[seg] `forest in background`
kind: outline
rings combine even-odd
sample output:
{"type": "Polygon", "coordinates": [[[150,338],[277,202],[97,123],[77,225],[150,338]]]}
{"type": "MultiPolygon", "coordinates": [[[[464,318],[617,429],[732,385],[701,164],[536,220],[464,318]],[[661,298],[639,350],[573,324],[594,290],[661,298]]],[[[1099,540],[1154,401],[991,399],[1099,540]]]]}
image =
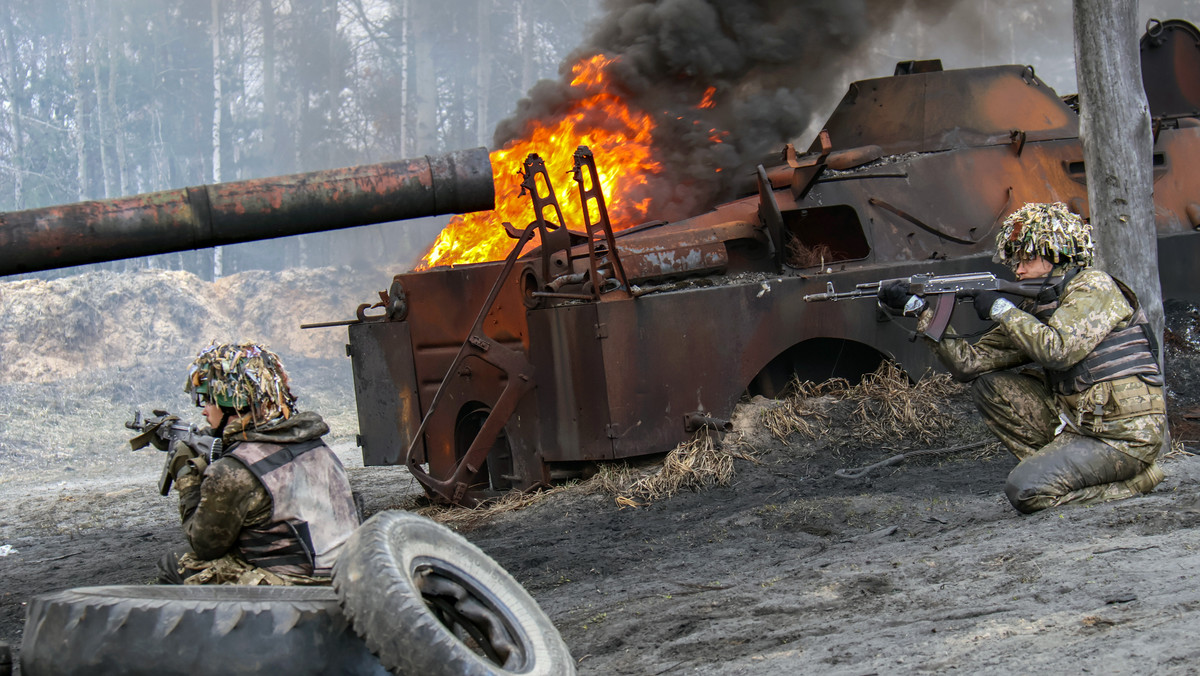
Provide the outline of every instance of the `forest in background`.
{"type": "MultiPolygon", "coordinates": [[[[405,0],[73,0],[47,4],[41,0],[7,0],[0,4],[0,212],[198,185],[386,161],[491,144],[492,130],[537,79],[552,76],[567,51],[577,44],[595,3],[554,0],[450,0],[436,3],[405,0]]],[[[292,238],[285,246],[258,244],[225,247],[224,275],[246,269],[364,263],[364,251],[410,249],[427,243],[441,226],[428,223],[390,233],[380,229],[292,238]]],[[[211,252],[118,263],[115,268],[180,267],[211,277],[211,252]]]]}
{"type": "MultiPolygon", "coordinates": [[[[484,145],[495,148],[499,128],[540,80],[558,78],[571,51],[651,39],[674,60],[664,72],[692,75],[716,72],[697,45],[674,44],[699,0],[510,0],[446,0],[436,3],[405,0],[157,0],[8,0],[0,5],[0,212],[213,183],[385,161],[484,145]],[[638,5],[654,5],[660,21],[676,5],[676,25],[630,25],[638,5]]],[[[772,15],[785,41],[814,43],[788,73],[804,77],[770,81],[779,90],[803,90],[801,114],[755,145],[764,146],[796,138],[803,145],[851,80],[888,75],[896,60],[942,58],[948,68],[1017,62],[1034,64],[1039,75],[1062,94],[1074,92],[1070,2],[1034,6],[1015,0],[919,3],[871,0],[831,4],[738,0],[722,6],[746,5],[762,13],[761,26],[770,28],[772,15]],[[842,39],[848,30],[864,34],[851,44],[842,39]]],[[[207,280],[245,270],[341,265],[406,269],[447,220],[435,218],[243,245],[106,264],[117,271],[151,267],[187,269],[207,280]]],[[[1200,0],[1141,1],[1141,15],[1200,21],[1200,0]]],[[[729,80],[737,96],[762,83],[750,82],[757,66],[729,80]]]]}

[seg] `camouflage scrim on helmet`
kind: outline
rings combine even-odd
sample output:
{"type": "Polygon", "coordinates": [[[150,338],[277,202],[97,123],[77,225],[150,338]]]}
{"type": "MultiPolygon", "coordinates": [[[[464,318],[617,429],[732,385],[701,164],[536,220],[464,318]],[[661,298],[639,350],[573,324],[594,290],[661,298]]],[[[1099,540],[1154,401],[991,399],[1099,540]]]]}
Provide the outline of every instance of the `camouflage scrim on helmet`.
{"type": "Polygon", "coordinates": [[[1041,256],[1056,265],[1066,263],[1086,267],[1092,264],[1094,253],[1091,225],[1085,222],[1061,202],[1051,203],[1029,203],[1008,216],[996,238],[996,252],[993,261],[1014,267],[1022,261],[1041,256]]]}
{"type": "Polygon", "coordinates": [[[255,343],[219,344],[214,343],[201,350],[190,366],[184,390],[201,403],[209,401],[223,407],[250,412],[259,421],[290,417],[295,410],[296,399],[290,390],[289,378],[278,356],[266,347],[255,343]]]}

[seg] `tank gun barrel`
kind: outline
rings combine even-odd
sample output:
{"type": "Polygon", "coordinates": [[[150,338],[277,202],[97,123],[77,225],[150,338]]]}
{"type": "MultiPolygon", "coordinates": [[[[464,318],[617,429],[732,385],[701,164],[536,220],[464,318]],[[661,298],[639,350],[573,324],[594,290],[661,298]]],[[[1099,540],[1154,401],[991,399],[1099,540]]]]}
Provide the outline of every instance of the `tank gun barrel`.
{"type": "Polygon", "coordinates": [[[444,154],[377,164],[215,184],[0,214],[0,276],[187,250],[443,214],[489,210],[494,208],[494,185],[488,153],[484,147],[444,154]]]}

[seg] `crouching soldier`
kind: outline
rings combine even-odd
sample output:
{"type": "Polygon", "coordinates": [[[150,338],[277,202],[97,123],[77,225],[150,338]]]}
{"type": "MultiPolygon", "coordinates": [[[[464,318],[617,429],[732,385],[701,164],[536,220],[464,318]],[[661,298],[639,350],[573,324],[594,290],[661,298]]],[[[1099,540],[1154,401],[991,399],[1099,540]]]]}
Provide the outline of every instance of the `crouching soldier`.
{"type": "Polygon", "coordinates": [[[174,444],[168,465],[179,495],[183,529],[191,551],[170,553],[160,563],[160,582],[170,584],[201,584],[282,585],[327,584],[340,548],[359,523],[348,478],[338,458],[320,438],[330,430],[318,413],[297,411],[287,375],[277,355],[259,344],[209,345],[192,362],[185,385],[219,442],[211,462],[182,441],[174,444]]]}
{"type": "MultiPolygon", "coordinates": [[[[1060,203],[1028,204],[1008,217],[997,237],[996,261],[1010,265],[1019,280],[1045,278],[1048,294],[1017,306],[994,291],[979,292],[974,299],[978,316],[997,323],[974,343],[948,334],[937,342],[925,339],[957,380],[972,382],[972,395],[988,426],[1020,461],[1008,477],[1005,492],[1015,509],[1027,513],[1064,504],[1091,504],[1150,492],[1164,477],[1156,461],[1167,431],[1162,377],[1147,320],[1131,290],[1101,270],[1091,267],[1094,252],[1090,226],[1060,203]]],[[[880,287],[880,302],[898,311],[919,316],[918,332],[928,326],[933,314],[920,298],[910,295],[906,282],[895,281],[880,287]]]]}

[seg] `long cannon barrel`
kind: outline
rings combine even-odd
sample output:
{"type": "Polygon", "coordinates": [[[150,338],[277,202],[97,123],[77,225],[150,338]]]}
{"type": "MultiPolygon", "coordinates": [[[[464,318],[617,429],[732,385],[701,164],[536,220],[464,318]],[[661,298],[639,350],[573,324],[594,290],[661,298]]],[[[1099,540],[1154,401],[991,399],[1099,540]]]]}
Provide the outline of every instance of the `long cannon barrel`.
{"type": "Polygon", "coordinates": [[[487,149],[479,148],[387,163],[209,185],[0,214],[0,276],[337,229],[433,215],[494,209],[494,184],[487,149]]]}

